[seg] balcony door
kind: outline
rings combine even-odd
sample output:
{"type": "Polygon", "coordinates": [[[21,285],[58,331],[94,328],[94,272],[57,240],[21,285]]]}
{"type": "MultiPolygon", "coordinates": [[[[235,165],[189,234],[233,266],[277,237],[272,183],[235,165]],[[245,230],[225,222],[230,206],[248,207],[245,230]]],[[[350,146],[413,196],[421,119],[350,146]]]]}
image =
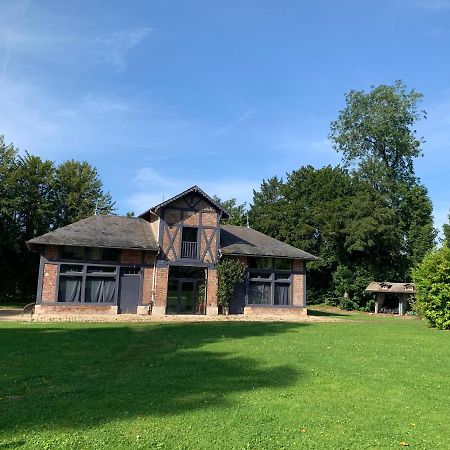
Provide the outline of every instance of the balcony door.
{"type": "Polygon", "coordinates": [[[199,259],[198,250],[198,227],[188,227],[184,226],[182,230],[182,240],[181,257],[189,259],[199,259]]]}

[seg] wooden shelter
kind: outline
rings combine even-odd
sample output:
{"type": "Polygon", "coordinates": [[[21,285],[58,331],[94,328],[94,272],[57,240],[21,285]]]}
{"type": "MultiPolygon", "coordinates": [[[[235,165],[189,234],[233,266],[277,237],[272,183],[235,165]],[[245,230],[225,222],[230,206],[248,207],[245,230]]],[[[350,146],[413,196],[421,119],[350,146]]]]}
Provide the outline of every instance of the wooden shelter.
{"type": "Polygon", "coordinates": [[[376,295],[375,308],[375,314],[378,314],[385,303],[387,296],[395,296],[398,300],[398,314],[402,315],[406,314],[407,305],[410,298],[415,295],[415,287],[414,283],[404,283],[382,282],[376,282],[374,281],[369,284],[365,291],[377,294],[376,295]]]}

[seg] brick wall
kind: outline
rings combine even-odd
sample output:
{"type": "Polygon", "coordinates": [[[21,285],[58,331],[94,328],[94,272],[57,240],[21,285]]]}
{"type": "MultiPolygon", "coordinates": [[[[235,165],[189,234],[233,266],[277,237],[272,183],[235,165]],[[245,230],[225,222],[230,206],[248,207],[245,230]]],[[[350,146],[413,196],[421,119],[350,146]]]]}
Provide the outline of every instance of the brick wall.
{"type": "Polygon", "coordinates": [[[144,305],[148,305],[151,303],[152,299],[153,276],[153,267],[145,267],[143,273],[143,281],[142,298],[141,303],[144,305]]]}
{"type": "Polygon", "coordinates": [[[42,295],[41,297],[42,301],[55,302],[57,293],[56,292],[57,270],[57,265],[53,264],[45,263],[43,268],[42,289],[42,295]]]}
{"type": "Polygon", "coordinates": [[[168,283],[169,267],[156,267],[156,280],[154,302],[155,306],[160,307],[165,307],[167,303],[167,291],[168,283]]]}
{"type": "Polygon", "coordinates": [[[306,307],[306,273],[295,273],[298,272],[304,272],[305,265],[303,260],[293,260],[293,269],[294,273],[292,277],[293,289],[293,297],[292,302],[293,306],[297,306],[306,307]]]}
{"type": "Polygon", "coordinates": [[[120,257],[120,263],[123,264],[130,264],[134,265],[141,264],[143,260],[142,253],[142,251],[138,250],[127,249],[123,249],[121,252],[120,257]]]}
{"type": "Polygon", "coordinates": [[[57,259],[59,254],[59,247],[54,245],[47,245],[44,250],[43,255],[47,260],[51,260],[52,261],[57,259]]]}
{"type": "Polygon", "coordinates": [[[218,301],[217,297],[218,291],[218,282],[217,271],[214,269],[208,268],[207,273],[207,307],[218,307],[218,301]]]}

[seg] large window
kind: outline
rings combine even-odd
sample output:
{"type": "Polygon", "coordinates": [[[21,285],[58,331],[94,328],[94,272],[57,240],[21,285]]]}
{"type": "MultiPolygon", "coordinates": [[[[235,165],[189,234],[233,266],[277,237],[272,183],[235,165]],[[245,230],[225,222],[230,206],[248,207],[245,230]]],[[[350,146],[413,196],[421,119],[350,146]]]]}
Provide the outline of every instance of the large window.
{"type": "Polygon", "coordinates": [[[116,262],[119,258],[120,250],[112,248],[86,247],[72,246],[63,246],[61,250],[61,259],[65,260],[80,261],[88,261],[111,262],[116,262]]]}
{"type": "Polygon", "coordinates": [[[58,302],[67,303],[83,302],[88,303],[106,303],[111,304],[115,303],[117,298],[118,281],[117,266],[97,266],[77,264],[61,264],[60,269],[58,295],[58,302]]]}
{"type": "Polygon", "coordinates": [[[286,306],[291,305],[291,285],[292,265],[290,259],[283,258],[269,258],[263,257],[259,258],[250,258],[249,263],[248,305],[267,305],[286,306]]]}

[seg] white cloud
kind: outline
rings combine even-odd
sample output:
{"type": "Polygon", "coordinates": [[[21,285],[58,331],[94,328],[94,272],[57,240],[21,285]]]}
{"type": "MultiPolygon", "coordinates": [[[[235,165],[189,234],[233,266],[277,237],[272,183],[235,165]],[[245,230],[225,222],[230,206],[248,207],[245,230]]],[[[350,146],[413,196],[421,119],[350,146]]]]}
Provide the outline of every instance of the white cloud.
{"type": "Polygon", "coordinates": [[[121,71],[126,67],[126,55],[129,52],[143,41],[153,29],[148,27],[138,28],[130,30],[120,30],[105,36],[99,37],[96,40],[96,45],[100,56],[104,62],[110,64],[118,70],[121,71]]]}

